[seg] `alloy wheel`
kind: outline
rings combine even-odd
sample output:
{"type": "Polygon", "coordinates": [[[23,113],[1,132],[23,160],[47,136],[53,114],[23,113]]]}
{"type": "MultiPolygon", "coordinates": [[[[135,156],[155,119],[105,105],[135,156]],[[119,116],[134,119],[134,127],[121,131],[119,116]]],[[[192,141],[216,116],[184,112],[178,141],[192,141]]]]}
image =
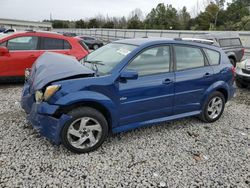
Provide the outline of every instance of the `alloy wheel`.
{"type": "Polygon", "coordinates": [[[72,122],[69,127],[67,133],[67,138],[70,144],[74,147],[80,149],[85,149],[89,148],[93,146],[100,140],[102,133],[102,128],[100,124],[96,119],[88,117],[81,117],[83,118],[79,118],[72,122]]]}

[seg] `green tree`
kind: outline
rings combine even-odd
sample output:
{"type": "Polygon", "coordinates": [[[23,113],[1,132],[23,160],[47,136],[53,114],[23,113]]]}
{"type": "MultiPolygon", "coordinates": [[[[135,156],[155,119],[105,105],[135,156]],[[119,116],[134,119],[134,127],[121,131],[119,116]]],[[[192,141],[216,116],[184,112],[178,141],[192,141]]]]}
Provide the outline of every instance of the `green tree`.
{"type": "Polygon", "coordinates": [[[230,4],[228,4],[228,9],[227,7],[226,14],[227,16],[225,21],[231,21],[235,23],[238,22],[242,21],[241,20],[244,16],[248,16],[250,15],[250,11],[249,9],[250,5],[250,1],[248,0],[232,0],[234,1],[230,4]]]}
{"type": "Polygon", "coordinates": [[[107,21],[107,22],[103,24],[103,28],[112,28],[110,29],[114,28],[114,22],[110,20],[111,21],[107,21]]]}
{"type": "Polygon", "coordinates": [[[80,19],[81,20],[77,20],[75,23],[75,27],[78,28],[86,28],[86,24],[84,20],[80,19]]]}
{"type": "Polygon", "coordinates": [[[241,19],[242,20],[234,25],[234,29],[239,30],[248,30],[249,32],[250,28],[250,16],[245,16],[241,19]]]}
{"type": "Polygon", "coordinates": [[[165,7],[164,3],[159,3],[155,9],[153,8],[150,13],[146,16],[146,20],[145,21],[146,28],[159,29],[178,29],[179,27],[177,11],[172,5],[166,5],[165,7]]]}
{"type": "Polygon", "coordinates": [[[190,14],[188,13],[186,8],[185,6],[179,11],[178,18],[180,26],[180,29],[184,30],[189,29],[189,22],[191,18],[190,14]]]}
{"type": "Polygon", "coordinates": [[[91,19],[90,19],[88,23],[88,28],[99,28],[100,25],[97,19],[95,18],[91,19]]]}
{"type": "Polygon", "coordinates": [[[143,23],[142,23],[137,15],[134,15],[133,17],[128,20],[127,27],[129,29],[142,29],[143,27],[143,23]]]}
{"type": "Polygon", "coordinates": [[[69,21],[59,20],[53,20],[52,23],[52,27],[55,28],[69,28],[69,21]]]}

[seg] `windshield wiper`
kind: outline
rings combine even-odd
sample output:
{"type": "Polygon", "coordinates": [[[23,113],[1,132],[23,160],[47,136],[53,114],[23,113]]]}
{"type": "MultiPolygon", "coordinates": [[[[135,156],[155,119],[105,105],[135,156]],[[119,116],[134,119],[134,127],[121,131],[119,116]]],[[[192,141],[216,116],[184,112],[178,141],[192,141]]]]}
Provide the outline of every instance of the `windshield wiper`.
{"type": "Polygon", "coordinates": [[[106,65],[100,62],[103,62],[101,61],[94,61],[88,60],[84,60],[84,64],[85,62],[88,63],[98,65],[106,65]]]}
{"type": "Polygon", "coordinates": [[[98,61],[84,60],[84,63],[90,63],[92,65],[92,69],[94,70],[96,75],[99,76],[98,71],[98,66],[96,65],[106,65],[102,63],[101,62],[103,61],[98,61]]]}

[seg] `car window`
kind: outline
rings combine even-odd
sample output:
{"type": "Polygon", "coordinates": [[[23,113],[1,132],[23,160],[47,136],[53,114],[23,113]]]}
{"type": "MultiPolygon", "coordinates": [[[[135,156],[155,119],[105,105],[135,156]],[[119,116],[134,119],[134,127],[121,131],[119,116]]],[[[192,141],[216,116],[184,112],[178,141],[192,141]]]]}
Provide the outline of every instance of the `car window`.
{"type": "Polygon", "coordinates": [[[64,40],[64,49],[71,49],[71,46],[68,41],[64,40]]]}
{"type": "Polygon", "coordinates": [[[38,37],[32,36],[28,36],[26,37],[19,37],[8,40],[7,44],[7,48],[10,50],[36,50],[37,48],[38,41],[38,37]]]}
{"type": "Polygon", "coordinates": [[[170,58],[170,50],[169,46],[162,46],[160,47],[156,47],[146,50],[137,56],[127,67],[127,69],[135,70],[138,71],[139,76],[149,75],[167,72],[169,72],[170,58]]]}
{"type": "Polygon", "coordinates": [[[216,51],[207,49],[204,49],[204,50],[206,53],[208,58],[211,65],[218,65],[220,60],[220,53],[216,51]]]}
{"type": "Polygon", "coordinates": [[[238,38],[229,38],[225,39],[220,39],[219,42],[220,46],[223,47],[237,46],[241,46],[242,45],[240,39],[238,38]]]}
{"type": "Polygon", "coordinates": [[[41,44],[41,49],[44,50],[57,50],[70,49],[71,47],[71,45],[66,41],[62,39],[50,38],[46,37],[42,37],[41,44]]]}
{"type": "Polygon", "coordinates": [[[96,40],[94,38],[88,37],[84,37],[84,40],[96,40]]]}
{"type": "Polygon", "coordinates": [[[0,46],[2,46],[6,47],[7,43],[8,42],[4,42],[0,44],[0,46]]]}
{"type": "Polygon", "coordinates": [[[205,60],[202,52],[199,48],[183,46],[175,46],[176,65],[176,69],[177,71],[194,68],[201,67],[205,65],[205,60]]]}

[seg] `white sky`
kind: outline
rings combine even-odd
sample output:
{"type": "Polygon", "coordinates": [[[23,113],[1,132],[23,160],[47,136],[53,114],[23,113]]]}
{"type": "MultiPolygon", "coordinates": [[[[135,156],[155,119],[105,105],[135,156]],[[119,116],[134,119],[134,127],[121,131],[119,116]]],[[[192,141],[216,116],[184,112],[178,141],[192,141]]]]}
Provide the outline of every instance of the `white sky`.
{"type": "MultiPolygon", "coordinates": [[[[205,0],[0,0],[0,18],[21,19],[28,20],[41,21],[44,19],[49,19],[51,13],[53,19],[61,19],[74,20],[82,18],[90,18],[95,16],[101,14],[105,16],[107,15],[111,17],[116,16],[120,17],[123,16],[128,16],[130,12],[136,8],[140,8],[144,14],[150,13],[151,9],[156,7],[158,3],[172,4],[177,10],[183,8],[181,7],[186,6],[191,15],[194,15],[194,7],[197,7],[197,1],[201,4],[205,0]]],[[[231,2],[231,0],[226,0],[227,2],[231,2]]]]}

